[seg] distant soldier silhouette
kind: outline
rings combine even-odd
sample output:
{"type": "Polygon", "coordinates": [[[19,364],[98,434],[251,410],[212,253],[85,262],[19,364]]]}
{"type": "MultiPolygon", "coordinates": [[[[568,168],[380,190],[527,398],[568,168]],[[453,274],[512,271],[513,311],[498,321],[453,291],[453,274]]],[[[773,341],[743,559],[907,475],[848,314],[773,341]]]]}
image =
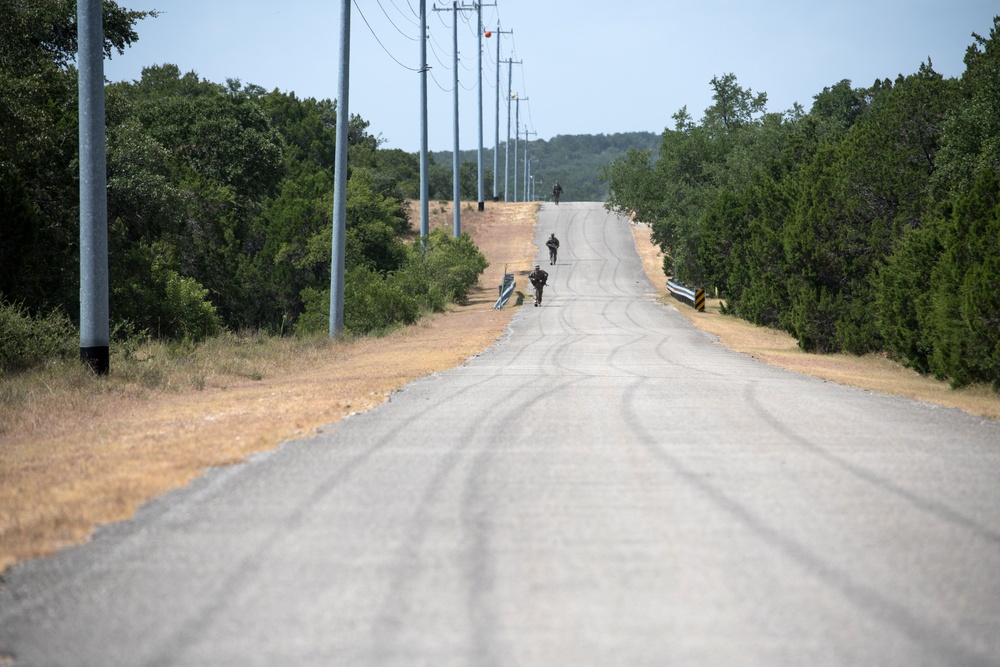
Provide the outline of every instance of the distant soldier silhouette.
{"type": "Polygon", "coordinates": [[[559,204],[559,200],[563,191],[562,187],[558,181],[556,181],[553,187],[552,192],[552,196],[555,203],[557,205],[559,204]]]}

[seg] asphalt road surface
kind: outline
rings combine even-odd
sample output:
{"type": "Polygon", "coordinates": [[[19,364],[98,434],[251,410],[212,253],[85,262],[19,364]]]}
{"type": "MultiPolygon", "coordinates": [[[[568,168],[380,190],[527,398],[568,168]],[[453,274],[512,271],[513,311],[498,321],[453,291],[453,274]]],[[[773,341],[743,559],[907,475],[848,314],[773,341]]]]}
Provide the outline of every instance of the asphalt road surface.
{"type": "Polygon", "coordinates": [[[1000,665],[1000,426],[944,408],[867,392],[772,368],[721,347],[654,296],[635,253],[627,222],[605,213],[599,204],[544,204],[537,228],[540,264],[551,273],[542,308],[522,307],[501,343],[459,368],[411,384],[378,409],[350,418],[312,440],[291,443],[242,465],[213,470],[188,487],[147,504],[133,520],[102,529],[90,544],[18,566],[5,577],[0,603],[0,663],[39,666],[190,665],[499,666],[914,666],[1000,665]],[[543,240],[554,230],[562,242],[558,265],[549,267],[543,240]]]}

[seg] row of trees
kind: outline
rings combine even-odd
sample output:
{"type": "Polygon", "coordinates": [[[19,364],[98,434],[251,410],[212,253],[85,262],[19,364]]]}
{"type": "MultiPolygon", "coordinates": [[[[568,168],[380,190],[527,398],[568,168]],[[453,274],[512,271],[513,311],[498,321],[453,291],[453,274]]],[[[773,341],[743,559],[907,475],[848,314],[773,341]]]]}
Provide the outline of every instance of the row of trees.
{"type": "MultiPolygon", "coordinates": [[[[106,87],[110,298],[113,330],[171,338],[201,338],[225,328],[279,331],[325,329],[328,322],[336,104],[229,81],[219,85],[167,64],[145,69],[140,80],[106,87]]],[[[54,311],[75,319],[79,310],[79,252],[77,74],[72,64],[76,49],[75,2],[0,0],[0,137],[0,218],[3,226],[0,247],[0,302],[17,315],[46,319],[54,311]]],[[[415,320],[422,311],[442,309],[448,299],[462,299],[487,264],[469,238],[435,233],[424,246],[407,242],[411,227],[403,201],[420,180],[417,156],[381,149],[363,119],[350,118],[345,329],[364,333],[415,320]]],[[[151,13],[128,11],[104,1],[106,53],[120,52],[138,38],[133,27],[151,13]]]]}
{"type": "Polygon", "coordinates": [[[631,151],[603,171],[609,186],[608,208],[652,224],[654,241],[665,251],[664,273],[720,293],[727,311],[756,323],[786,329],[808,351],[884,352],[919,371],[950,379],[955,386],[986,381],[1000,391],[1000,20],[998,16],[988,38],[973,34],[961,79],[945,79],[927,61],[913,74],[859,88],[844,80],[816,95],[810,112],[798,106],[785,113],[767,113],[766,96],[741,87],[732,73],[712,79],[714,103],[697,124],[684,108],[674,115],[675,129],[664,131],[657,160],[650,151],[631,151]]]}
{"type": "MultiPolygon", "coordinates": [[[[605,201],[609,187],[601,178],[601,170],[611,162],[625,155],[629,149],[651,150],[659,144],[659,135],[651,132],[630,132],[624,133],[589,135],[558,135],[548,140],[531,140],[527,145],[522,141],[517,144],[518,160],[517,171],[518,201],[523,200],[524,154],[526,149],[531,159],[531,174],[535,176],[535,188],[538,199],[544,200],[550,196],[552,186],[557,179],[564,188],[566,198],[573,201],[605,201]]],[[[429,181],[430,198],[449,200],[452,196],[452,151],[432,152],[429,181]]],[[[477,163],[478,159],[476,150],[460,151],[460,186],[462,199],[474,199],[478,196],[477,163]]],[[[512,141],[509,150],[505,142],[500,144],[498,166],[498,190],[502,199],[506,181],[511,191],[510,201],[513,201],[515,147],[512,141]]],[[[493,148],[484,149],[485,195],[488,200],[493,194],[493,148]]]]}

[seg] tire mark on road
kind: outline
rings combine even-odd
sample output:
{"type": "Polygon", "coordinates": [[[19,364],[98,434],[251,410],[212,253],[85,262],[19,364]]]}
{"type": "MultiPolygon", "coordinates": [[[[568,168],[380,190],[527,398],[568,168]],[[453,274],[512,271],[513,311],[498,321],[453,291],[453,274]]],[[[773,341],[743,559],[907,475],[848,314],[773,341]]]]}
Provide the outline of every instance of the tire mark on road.
{"type": "Polygon", "coordinates": [[[623,409],[629,414],[626,422],[639,442],[657,459],[691,488],[697,491],[721,511],[733,518],[765,544],[782,553],[805,571],[828,587],[836,590],[859,609],[877,618],[886,625],[897,629],[911,641],[939,659],[938,664],[958,664],[971,667],[987,667],[994,664],[990,658],[978,652],[975,647],[966,646],[935,624],[918,617],[906,606],[884,596],[874,589],[854,580],[848,571],[839,569],[813,553],[806,547],[769,524],[739,501],[684,464],[682,460],[666,451],[643,423],[643,415],[638,412],[636,396],[642,383],[638,383],[626,388],[623,397],[623,409]]]}
{"type": "Polygon", "coordinates": [[[756,383],[749,383],[744,390],[744,401],[768,426],[791,442],[884,493],[897,497],[913,507],[941,521],[964,528],[979,538],[1000,547],[1000,534],[965,516],[944,504],[918,495],[898,485],[887,479],[848,461],[813,443],[793,430],[792,426],[779,419],[760,402],[756,395],[756,383]]]}

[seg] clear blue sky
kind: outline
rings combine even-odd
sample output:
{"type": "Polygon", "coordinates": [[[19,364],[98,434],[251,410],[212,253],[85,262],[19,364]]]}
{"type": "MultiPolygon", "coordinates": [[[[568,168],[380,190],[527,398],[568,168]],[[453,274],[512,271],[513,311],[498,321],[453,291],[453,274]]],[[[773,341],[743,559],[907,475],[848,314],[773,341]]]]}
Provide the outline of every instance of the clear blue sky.
{"type": "MultiPolygon", "coordinates": [[[[743,87],[768,94],[768,111],[785,111],[797,102],[809,110],[814,95],[844,78],[861,87],[878,79],[914,73],[929,56],[937,72],[958,78],[964,70],[963,58],[974,32],[987,37],[1000,7],[994,0],[839,0],[833,3],[804,0],[704,0],[677,2],[650,0],[495,0],[495,6],[483,6],[483,21],[488,29],[514,30],[500,39],[501,58],[524,61],[513,69],[512,92],[521,97],[521,124],[544,140],[560,134],[605,134],[634,131],[657,132],[674,125],[671,116],[684,105],[697,121],[711,102],[710,79],[732,71],[743,87]]],[[[146,65],[171,63],[220,84],[231,78],[308,97],[336,99],[341,1],[331,0],[117,0],[131,9],[160,9],[161,15],[138,24],[139,42],[104,65],[110,81],[137,80],[146,65]]],[[[383,138],[385,147],[419,151],[419,79],[418,0],[359,0],[352,9],[350,112],[370,121],[370,133],[383,138]]],[[[430,150],[451,150],[453,143],[452,4],[428,2],[430,150]]],[[[476,12],[466,11],[458,18],[461,150],[478,145],[476,12]]],[[[493,147],[496,103],[496,35],[483,41],[484,146],[493,147]]],[[[501,142],[506,138],[507,65],[501,66],[501,142]]]]}

